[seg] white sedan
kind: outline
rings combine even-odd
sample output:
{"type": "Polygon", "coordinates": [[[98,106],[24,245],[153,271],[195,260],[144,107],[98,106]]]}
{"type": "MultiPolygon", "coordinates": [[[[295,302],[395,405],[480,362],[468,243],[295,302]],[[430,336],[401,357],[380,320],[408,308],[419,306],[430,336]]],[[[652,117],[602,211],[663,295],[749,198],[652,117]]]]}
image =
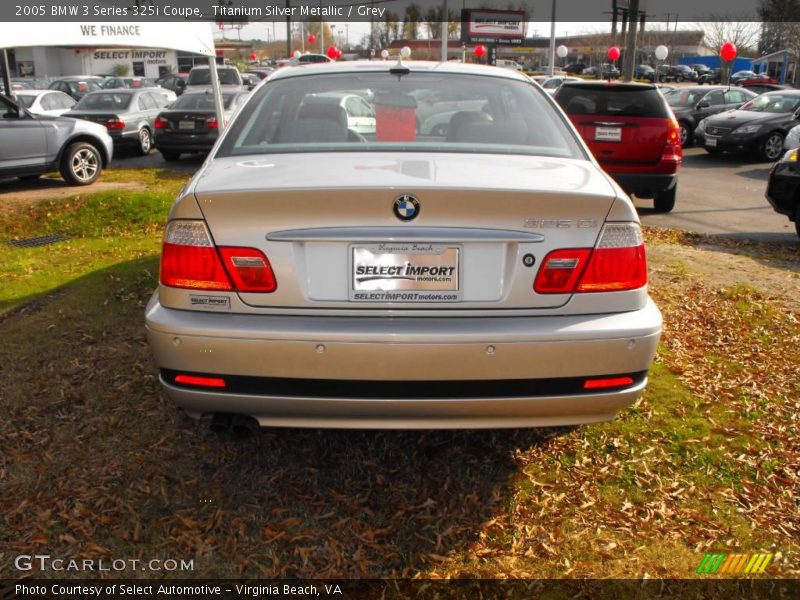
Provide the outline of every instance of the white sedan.
{"type": "Polygon", "coordinates": [[[74,99],[68,95],[60,91],[52,90],[20,90],[15,93],[19,102],[25,106],[31,113],[39,115],[60,116],[72,108],[77,103],[74,99]]]}

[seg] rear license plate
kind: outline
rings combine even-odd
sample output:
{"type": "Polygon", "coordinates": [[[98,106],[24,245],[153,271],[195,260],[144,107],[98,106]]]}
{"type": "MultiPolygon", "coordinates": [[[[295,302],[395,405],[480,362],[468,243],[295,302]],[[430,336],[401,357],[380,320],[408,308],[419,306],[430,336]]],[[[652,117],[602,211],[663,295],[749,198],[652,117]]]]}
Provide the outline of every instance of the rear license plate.
{"type": "Polygon", "coordinates": [[[460,247],[419,243],[382,243],[366,246],[352,246],[350,299],[357,301],[390,302],[452,302],[462,300],[459,280],[459,265],[460,247]]]}
{"type": "Polygon", "coordinates": [[[617,142],[621,141],[621,128],[597,127],[595,133],[595,141],[608,141],[617,142]]]}
{"type": "Polygon", "coordinates": [[[193,130],[195,127],[195,122],[190,120],[189,121],[181,120],[183,121],[179,121],[179,129],[182,130],[193,130]]]}
{"type": "Polygon", "coordinates": [[[716,137],[710,136],[706,136],[705,143],[706,146],[711,147],[716,147],[718,142],[718,138],[716,137]]]}

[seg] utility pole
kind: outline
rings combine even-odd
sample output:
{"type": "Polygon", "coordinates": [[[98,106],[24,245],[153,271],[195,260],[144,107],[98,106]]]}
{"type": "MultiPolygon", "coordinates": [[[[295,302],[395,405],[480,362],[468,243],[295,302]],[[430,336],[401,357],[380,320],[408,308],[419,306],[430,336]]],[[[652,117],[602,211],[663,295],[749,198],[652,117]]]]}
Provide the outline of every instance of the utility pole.
{"type": "Polygon", "coordinates": [[[286,34],[287,38],[286,45],[286,56],[291,58],[292,37],[291,26],[290,7],[290,0],[286,0],[287,17],[286,18],[286,34]]]}
{"type": "Polygon", "coordinates": [[[556,38],[555,34],[556,20],[556,4],[557,0],[552,0],[551,19],[550,45],[549,50],[549,76],[553,78],[555,66],[555,52],[556,38]]]}
{"type": "Polygon", "coordinates": [[[623,59],[623,64],[622,79],[629,82],[633,79],[636,55],[637,35],[639,8],[639,0],[631,0],[628,13],[631,17],[629,20],[627,34],[625,41],[625,53],[623,59]]]}

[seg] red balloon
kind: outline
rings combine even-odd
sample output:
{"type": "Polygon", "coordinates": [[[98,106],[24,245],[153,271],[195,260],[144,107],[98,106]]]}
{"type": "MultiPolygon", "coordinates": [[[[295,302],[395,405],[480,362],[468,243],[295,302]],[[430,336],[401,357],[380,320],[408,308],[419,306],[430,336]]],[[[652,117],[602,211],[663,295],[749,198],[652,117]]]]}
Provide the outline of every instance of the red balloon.
{"type": "Polygon", "coordinates": [[[314,34],[310,34],[307,36],[307,40],[309,44],[313,44],[316,40],[316,36],[314,34]]]}
{"type": "Polygon", "coordinates": [[[337,48],[337,54],[336,58],[339,59],[341,59],[343,55],[343,51],[341,49],[337,48]]]}
{"type": "Polygon", "coordinates": [[[621,53],[619,48],[615,46],[613,46],[608,49],[608,51],[607,55],[609,60],[613,62],[619,59],[621,53]]]}
{"type": "Polygon", "coordinates": [[[737,49],[735,45],[731,42],[727,42],[722,45],[720,52],[721,59],[727,62],[732,61],[736,58],[737,54],[737,49]]]}
{"type": "Polygon", "coordinates": [[[486,46],[482,45],[477,45],[473,50],[474,56],[477,58],[481,58],[486,55],[487,51],[487,50],[486,46]]]}
{"type": "Polygon", "coordinates": [[[252,60],[256,60],[257,56],[255,52],[252,52],[250,55],[250,59],[252,60]]]}
{"type": "Polygon", "coordinates": [[[327,50],[327,56],[332,59],[335,60],[337,57],[338,53],[338,49],[334,46],[329,46],[327,50]]]}

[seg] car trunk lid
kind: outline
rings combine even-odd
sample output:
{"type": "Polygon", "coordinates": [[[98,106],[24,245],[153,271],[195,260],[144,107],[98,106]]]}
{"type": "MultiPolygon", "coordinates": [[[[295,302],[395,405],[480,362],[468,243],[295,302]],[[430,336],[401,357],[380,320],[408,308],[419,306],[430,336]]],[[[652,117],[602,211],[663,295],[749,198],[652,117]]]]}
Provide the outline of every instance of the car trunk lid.
{"type": "Polygon", "coordinates": [[[549,251],[562,248],[593,247],[615,196],[615,188],[590,161],[527,156],[463,154],[409,154],[400,159],[396,153],[308,153],[217,159],[201,173],[194,192],[216,245],[259,248],[268,257],[278,282],[277,291],[268,294],[240,293],[241,300],[252,306],[306,308],[529,308],[562,306],[569,299],[569,294],[536,294],[531,287],[538,267],[549,251]],[[406,221],[402,218],[417,202],[418,217],[406,221]],[[406,200],[411,208],[397,209],[406,200]]]}

